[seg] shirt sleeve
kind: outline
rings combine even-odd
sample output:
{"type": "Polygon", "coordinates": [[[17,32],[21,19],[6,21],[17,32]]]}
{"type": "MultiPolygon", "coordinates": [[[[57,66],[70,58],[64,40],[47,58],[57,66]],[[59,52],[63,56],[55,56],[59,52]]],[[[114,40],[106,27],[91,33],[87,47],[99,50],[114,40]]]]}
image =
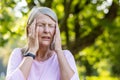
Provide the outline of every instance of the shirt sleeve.
{"type": "Polygon", "coordinates": [[[70,66],[74,71],[76,73],[72,76],[71,80],[81,80],[79,78],[77,69],[76,64],[74,58],[72,54],[69,50],[64,50],[64,54],[67,59],[68,62],[70,66]]]}
{"type": "Polygon", "coordinates": [[[8,62],[7,71],[6,80],[25,80],[23,75],[21,71],[18,67],[22,60],[22,58],[21,49],[19,48],[17,48],[13,50],[11,54],[8,62]]]}

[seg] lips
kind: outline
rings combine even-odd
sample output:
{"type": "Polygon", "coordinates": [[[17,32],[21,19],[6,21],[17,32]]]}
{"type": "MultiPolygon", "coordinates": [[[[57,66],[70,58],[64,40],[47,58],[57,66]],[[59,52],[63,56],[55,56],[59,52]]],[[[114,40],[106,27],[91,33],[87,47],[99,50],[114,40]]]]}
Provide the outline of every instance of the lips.
{"type": "Polygon", "coordinates": [[[48,40],[47,41],[51,39],[49,36],[42,36],[43,41],[44,40],[48,40]]]}

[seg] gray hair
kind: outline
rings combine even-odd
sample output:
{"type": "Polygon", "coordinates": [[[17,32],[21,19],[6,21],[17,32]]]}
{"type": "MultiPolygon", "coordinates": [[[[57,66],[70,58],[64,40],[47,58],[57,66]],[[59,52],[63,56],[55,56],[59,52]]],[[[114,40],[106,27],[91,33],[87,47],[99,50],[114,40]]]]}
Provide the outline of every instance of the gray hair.
{"type": "Polygon", "coordinates": [[[31,24],[36,16],[40,13],[44,14],[50,17],[56,22],[58,21],[56,14],[53,10],[47,7],[33,7],[33,8],[30,13],[27,24],[31,24]]]}
{"type": "MultiPolygon", "coordinates": [[[[39,14],[41,13],[46,15],[53,19],[57,24],[58,20],[56,14],[52,9],[45,7],[33,7],[33,8],[30,13],[28,20],[27,25],[30,25],[33,21],[38,15],[39,14]]],[[[21,49],[22,54],[25,54],[26,53],[28,49],[27,46],[21,49]]],[[[53,49],[54,47],[54,39],[51,45],[50,44],[50,49],[53,49]]],[[[28,29],[27,30],[27,37],[28,35],[28,29]]],[[[29,27],[25,27],[27,28],[29,27]]]]}

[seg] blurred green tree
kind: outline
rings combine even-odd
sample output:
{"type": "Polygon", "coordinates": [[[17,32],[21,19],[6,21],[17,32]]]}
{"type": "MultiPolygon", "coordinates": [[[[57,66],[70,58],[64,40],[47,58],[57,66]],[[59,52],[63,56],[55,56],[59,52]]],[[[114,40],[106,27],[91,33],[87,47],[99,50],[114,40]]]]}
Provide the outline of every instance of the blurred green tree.
{"type": "Polygon", "coordinates": [[[89,76],[94,75],[99,75],[98,64],[102,61],[107,62],[106,69],[115,75],[118,76],[120,75],[120,62],[119,64],[120,57],[119,59],[120,53],[120,42],[119,44],[120,38],[120,22],[119,24],[120,18],[120,1],[116,0],[25,0],[2,0],[0,3],[0,45],[1,47],[6,46],[6,43],[11,42],[12,48],[17,47],[16,43],[21,41],[21,43],[24,43],[25,35],[24,33],[27,19],[28,13],[32,7],[37,6],[46,6],[52,8],[57,14],[61,33],[62,41],[63,48],[71,50],[76,59],[76,62],[80,65],[78,66],[82,66],[84,65],[86,70],[84,74],[89,76]]]}

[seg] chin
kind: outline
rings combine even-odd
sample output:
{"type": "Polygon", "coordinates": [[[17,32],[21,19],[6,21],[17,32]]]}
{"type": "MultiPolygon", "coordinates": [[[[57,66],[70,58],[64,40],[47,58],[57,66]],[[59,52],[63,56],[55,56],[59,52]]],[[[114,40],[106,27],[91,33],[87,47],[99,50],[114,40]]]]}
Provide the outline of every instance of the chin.
{"type": "Polygon", "coordinates": [[[43,44],[43,46],[47,46],[46,47],[50,46],[50,44],[43,44]]]}
{"type": "Polygon", "coordinates": [[[40,44],[47,47],[50,46],[50,43],[48,42],[44,42],[42,43],[40,44]]]}

